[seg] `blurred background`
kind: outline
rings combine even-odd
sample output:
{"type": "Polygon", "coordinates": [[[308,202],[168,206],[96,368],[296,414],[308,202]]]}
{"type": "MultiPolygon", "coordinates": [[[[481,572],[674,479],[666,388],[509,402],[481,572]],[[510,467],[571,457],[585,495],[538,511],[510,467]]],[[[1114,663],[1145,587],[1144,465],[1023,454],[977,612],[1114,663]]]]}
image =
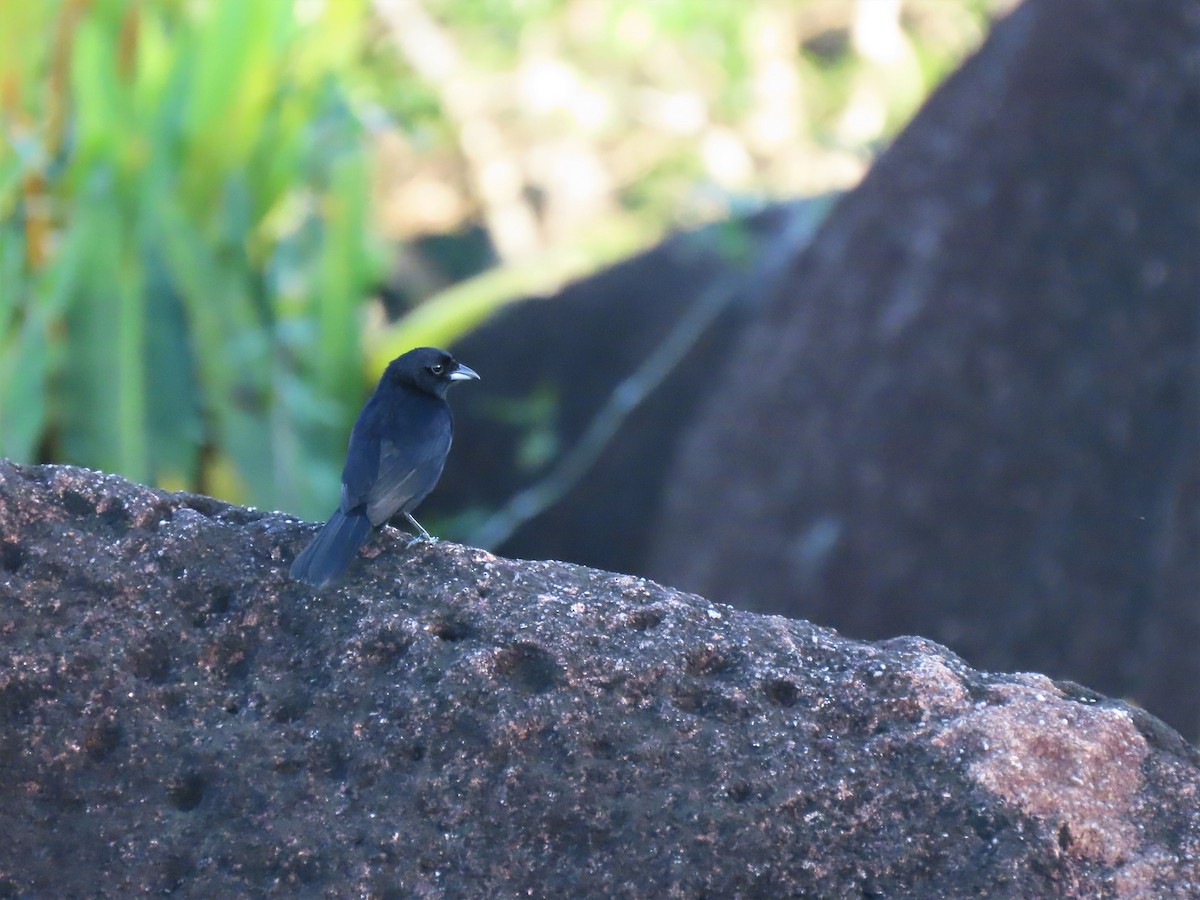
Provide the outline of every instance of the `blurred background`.
{"type": "Polygon", "coordinates": [[[456,447],[420,518],[436,534],[517,557],[559,559],[652,578],[750,609],[811,619],[862,639],[916,633],[948,645],[979,668],[1036,670],[1142,703],[1193,739],[1200,737],[1200,86],[1196,0],[343,0],[43,0],[0,3],[0,456],[92,466],[145,482],[323,520],[336,502],[348,430],[386,361],[415,345],[449,346],[484,382],[455,390],[456,447]]]}
{"type": "MultiPolygon", "coordinates": [[[[0,454],[15,460],[80,463],[167,488],[205,491],[228,500],[322,519],[336,500],[346,433],[385,361],[414,344],[449,345],[504,303],[554,287],[654,243],[666,233],[757,209],[772,199],[822,194],[851,186],[936,83],[978,44],[1005,0],[709,0],[254,0],[44,0],[0,5],[0,454]]],[[[447,536],[470,537],[465,523],[450,517],[447,536]]]]}

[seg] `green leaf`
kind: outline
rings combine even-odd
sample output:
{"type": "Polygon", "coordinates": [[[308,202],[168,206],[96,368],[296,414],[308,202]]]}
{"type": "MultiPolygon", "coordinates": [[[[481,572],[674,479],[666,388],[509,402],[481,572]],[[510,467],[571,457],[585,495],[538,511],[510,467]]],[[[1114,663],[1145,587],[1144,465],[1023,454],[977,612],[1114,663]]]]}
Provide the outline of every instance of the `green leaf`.
{"type": "Polygon", "coordinates": [[[76,148],[75,168],[80,178],[85,180],[92,162],[113,164],[119,157],[119,144],[130,137],[130,124],[122,97],[116,62],[116,42],[113,35],[105,29],[105,23],[99,16],[86,16],[78,23],[73,47],[72,74],[73,119],[76,148]]]}
{"type": "Polygon", "coordinates": [[[46,380],[49,366],[46,345],[46,330],[44,318],[29,302],[32,289],[24,270],[25,243],[19,227],[0,227],[0,457],[32,462],[45,425],[46,380]]]}
{"type": "Polygon", "coordinates": [[[78,269],[66,275],[71,289],[66,299],[66,333],[71,347],[63,362],[61,409],[58,425],[65,459],[118,472],[144,481],[149,474],[140,435],[141,352],[138,338],[139,324],[129,320],[137,314],[137,277],[123,261],[123,221],[113,195],[114,178],[108,170],[95,170],[90,179],[85,202],[80,207],[71,226],[74,252],[66,262],[78,269]]]}
{"type": "Polygon", "coordinates": [[[158,250],[152,246],[145,251],[147,336],[145,351],[146,371],[149,382],[146,413],[151,468],[156,482],[181,488],[195,485],[199,472],[199,454],[204,438],[199,389],[195,374],[196,363],[192,352],[182,301],[171,280],[158,250]]]}

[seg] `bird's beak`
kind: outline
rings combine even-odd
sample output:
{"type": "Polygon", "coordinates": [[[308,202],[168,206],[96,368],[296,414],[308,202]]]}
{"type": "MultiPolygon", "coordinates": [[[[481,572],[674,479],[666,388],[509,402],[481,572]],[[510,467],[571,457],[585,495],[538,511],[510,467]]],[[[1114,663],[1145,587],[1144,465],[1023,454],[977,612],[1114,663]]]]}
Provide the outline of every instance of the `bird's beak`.
{"type": "Polygon", "coordinates": [[[480,376],[475,371],[469,367],[460,363],[455,371],[448,376],[451,381],[480,380],[480,376]]]}

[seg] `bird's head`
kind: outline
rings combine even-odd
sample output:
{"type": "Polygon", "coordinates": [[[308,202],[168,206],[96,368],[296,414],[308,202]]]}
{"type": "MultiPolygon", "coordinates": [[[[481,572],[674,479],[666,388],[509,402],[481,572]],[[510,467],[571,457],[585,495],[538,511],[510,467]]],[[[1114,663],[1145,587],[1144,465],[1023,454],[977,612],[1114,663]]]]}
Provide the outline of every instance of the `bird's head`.
{"type": "Polygon", "coordinates": [[[478,380],[480,376],[472,369],[460,363],[448,352],[435,348],[423,347],[411,350],[398,357],[390,363],[385,373],[385,378],[395,383],[412,386],[439,397],[444,396],[449,385],[457,381],[478,380]]]}

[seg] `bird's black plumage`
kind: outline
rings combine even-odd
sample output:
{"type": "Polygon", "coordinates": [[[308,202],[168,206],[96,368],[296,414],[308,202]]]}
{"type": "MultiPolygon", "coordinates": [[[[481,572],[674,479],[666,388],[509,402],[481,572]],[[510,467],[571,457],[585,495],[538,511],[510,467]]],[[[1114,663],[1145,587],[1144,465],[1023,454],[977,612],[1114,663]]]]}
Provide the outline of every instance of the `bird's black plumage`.
{"type": "Polygon", "coordinates": [[[449,353],[433,348],[416,348],[390,362],[375,391],[364,406],[353,427],[343,473],[341,503],[326,525],[296,558],[290,570],[291,577],[320,587],[341,576],[373,529],[402,513],[425,537],[430,536],[410,514],[436,485],[451,445],[454,421],[444,395],[452,382],[479,378],[473,370],[457,362],[449,353]]]}

